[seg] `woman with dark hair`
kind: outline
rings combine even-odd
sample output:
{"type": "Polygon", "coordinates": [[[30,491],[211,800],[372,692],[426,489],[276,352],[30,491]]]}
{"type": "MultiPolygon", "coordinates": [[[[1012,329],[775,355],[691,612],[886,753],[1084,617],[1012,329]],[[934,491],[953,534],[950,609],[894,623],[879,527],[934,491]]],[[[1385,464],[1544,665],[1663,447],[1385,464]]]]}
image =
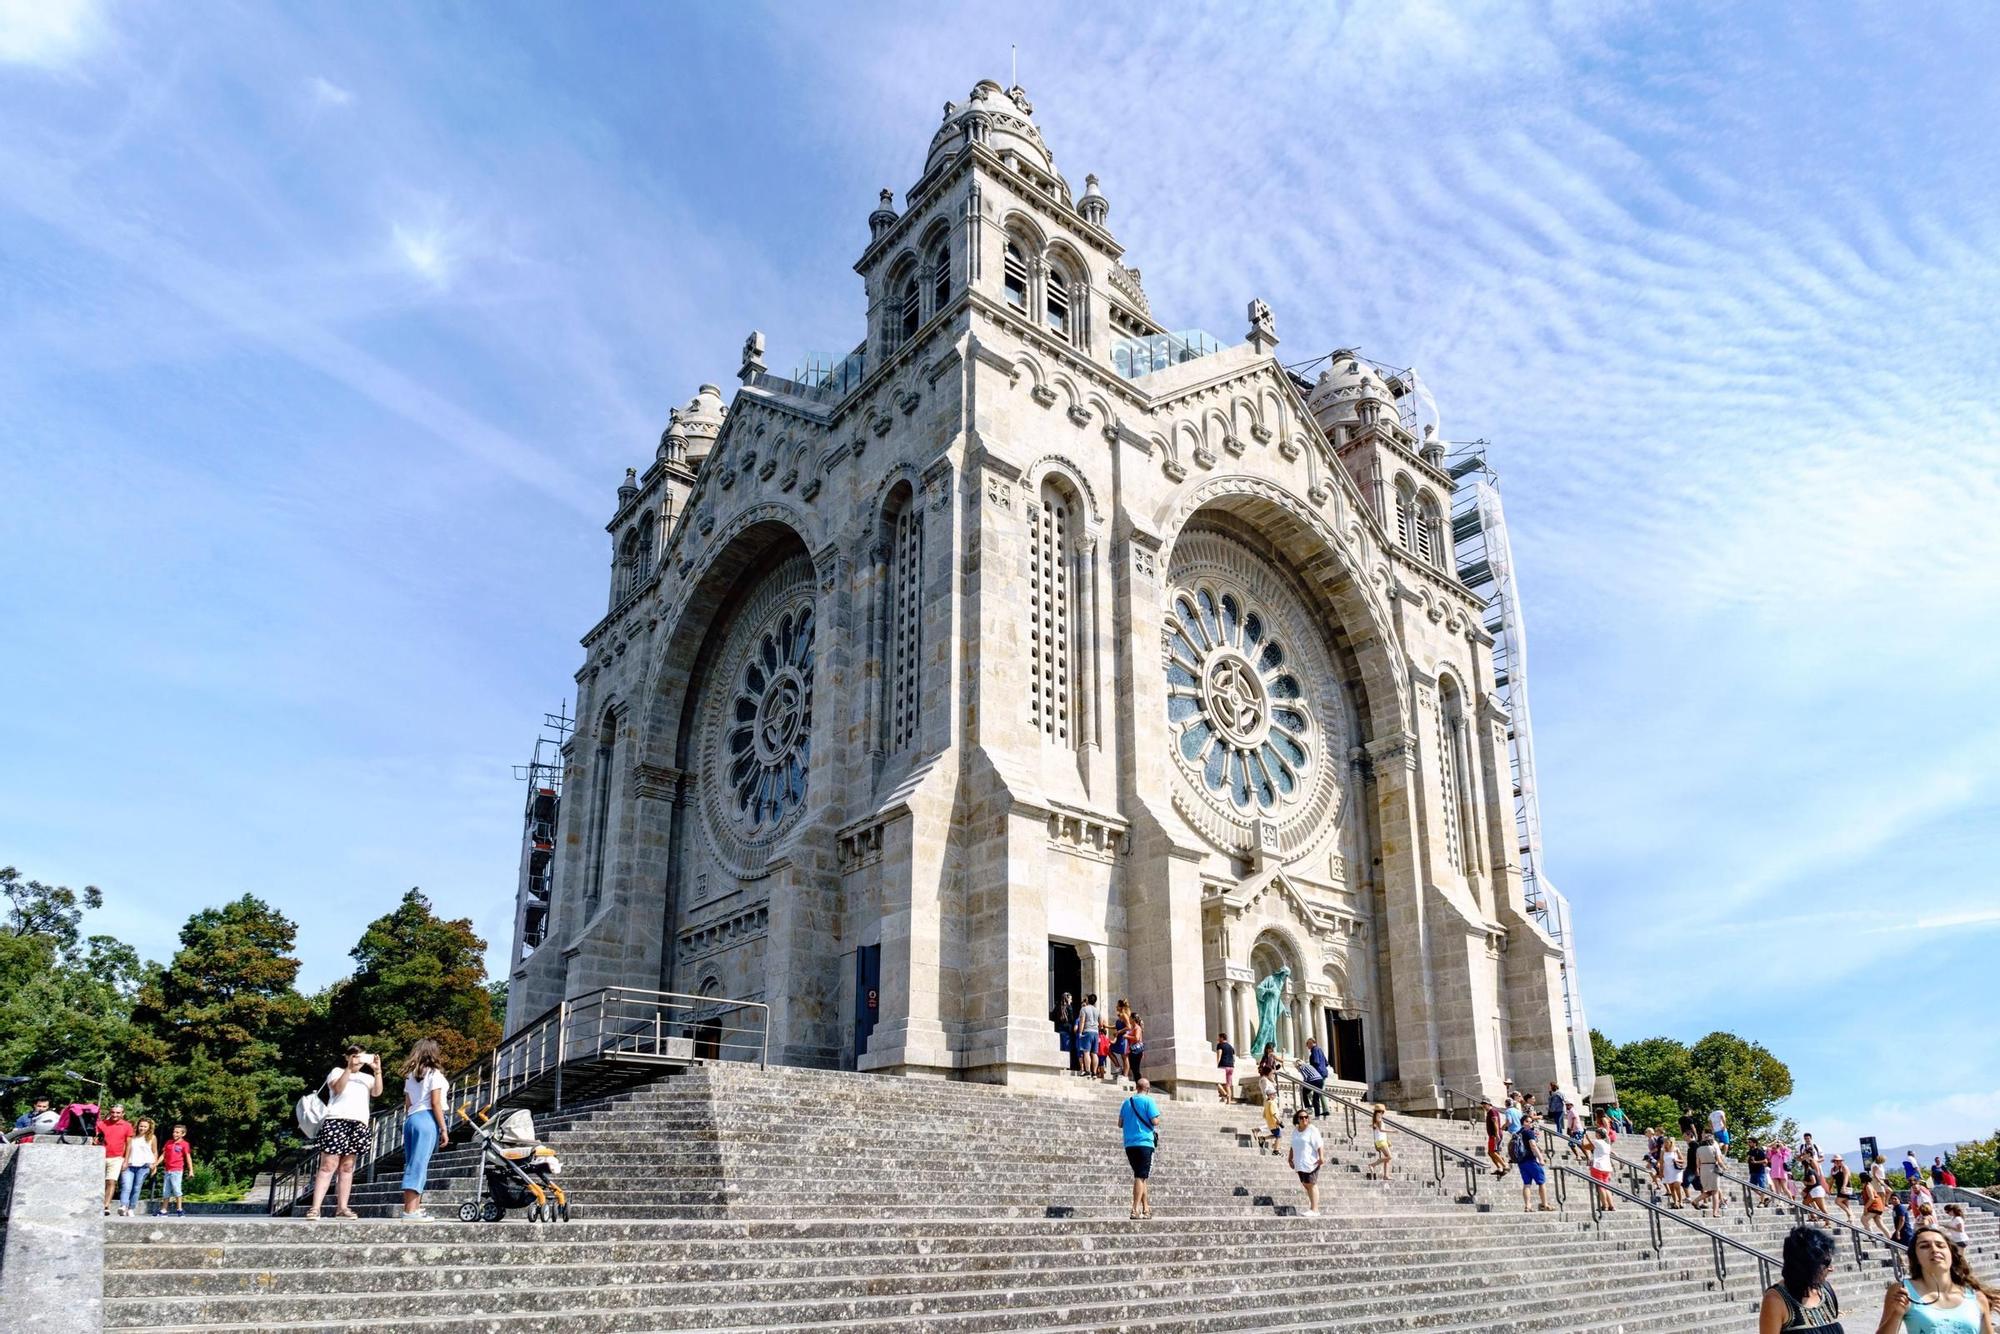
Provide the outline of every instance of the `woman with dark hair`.
{"type": "Polygon", "coordinates": [[[347,1207],[358,1155],[369,1146],[370,1136],[370,1099],[383,1093],[382,1062],[358,1044],[348,1044],[343,1054],[343,1063],[329,1072],[323,1086],[331,1093],[317,1139],[318,1160],[308,1219],[318,1219],[330,1181],[335,1182],[336,1218],[351,1219],[358,1217],[347,1207]]]}
{"type": "Polygon", "coordinates": [[[1764,1291],[1759,1312],[1759,1334],[1794,1334],[1805,1331],[1817,1331],[1821,1334],[1845,1334],[1839,1318],[1840,1306],[1837,1294],[1827,1281],[1837,1253],[1833,1238],[1815,1225],[1799,1225],[1790,1230],[1783,1243],[1781,1280],[1764,1291]]]}
{"type": "Polygon", "coordinates": [[[1918,1227],[1909,1252],[1909,1275],[1889,1284],[1878,1334],[1994,1334],[1993,1298],[1971,1271],[1963,1253],[1938,1227],[1918,1227]]]}
{"type": "Polygon", "coordinates": [[[434,1039],[422,1039],[414,1045],[402,1068],[405,1078],[404,1140],[405,1162],[402,1180],[403,1219],[427,1221],[432,1217],[420,1207],[429,1164],[436,1150],[448,1144],[448,1080],[440,1068],[440,1046],[434,1039]]]}

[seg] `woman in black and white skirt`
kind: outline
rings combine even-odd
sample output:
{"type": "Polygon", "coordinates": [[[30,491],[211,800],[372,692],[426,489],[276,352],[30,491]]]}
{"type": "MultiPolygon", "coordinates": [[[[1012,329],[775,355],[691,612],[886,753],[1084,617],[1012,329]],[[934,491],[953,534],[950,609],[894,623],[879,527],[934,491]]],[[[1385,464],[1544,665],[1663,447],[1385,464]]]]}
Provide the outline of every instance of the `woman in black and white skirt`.
{"type": "Polygon", "coordinates": [[[343,1065],[330,1071],[325,1084],[330,1096],[317,1140],[319,1160],[308,1219],[318,1219],[329,1182],[337,1173],[336,1218],[356,1218],[347,1205],[358,1154],[368,1145],[370,1132],[370,1098],[383,1093],[382,1061],[356,1044],[347,1046],[343,1065]]]}

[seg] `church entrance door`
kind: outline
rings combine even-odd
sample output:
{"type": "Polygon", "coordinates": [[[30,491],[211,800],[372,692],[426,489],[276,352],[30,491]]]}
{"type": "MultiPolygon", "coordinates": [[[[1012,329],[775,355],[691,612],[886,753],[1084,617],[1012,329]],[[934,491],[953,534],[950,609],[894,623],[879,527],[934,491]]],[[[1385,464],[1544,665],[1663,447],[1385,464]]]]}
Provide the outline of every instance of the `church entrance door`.
{"type": "Polygon", "coordinates": [[[1329,1009],[1334,1042],[1334,1064],[1336,1077],[1346,1081],[1367,1083],[1361,1018],[1342,1018],[1329,1009]]]}
{"type": "Polygon", "coordinates": [[[856,954],[855,1004],[854,1015],[854,1053],[857,1058],[865,1053],[880,1012],[880,972],[881,946],[877,944],[858,947],[856,954]]]}

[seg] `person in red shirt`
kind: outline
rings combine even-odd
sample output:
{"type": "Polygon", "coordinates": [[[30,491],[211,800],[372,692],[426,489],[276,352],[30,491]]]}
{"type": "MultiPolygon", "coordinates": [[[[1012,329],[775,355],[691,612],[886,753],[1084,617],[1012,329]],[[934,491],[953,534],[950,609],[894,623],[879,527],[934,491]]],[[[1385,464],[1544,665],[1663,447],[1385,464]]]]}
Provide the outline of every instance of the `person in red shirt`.
{"type": "Polygon", "coordinates": [[[104,1214],[109,1217],[112,1199],[118,1188],[127,1148],[135,1130],[133,1123],[125,1119],[123,1104],[116,1104],[99,1120],[94,1139],[105,1148],[104,1214]]]}
{"type": "Polygon", "coordinates": [[[172,1128],[171,1137],[161,1148],[161,1163],[163,1174],[162,1198],[160,1208],[163,1216],[185,1217],[183,1190],[184,1174],[192,1169],[193,1163],[192,1147],[184,1124],[176,1123],[172,1128]]]}

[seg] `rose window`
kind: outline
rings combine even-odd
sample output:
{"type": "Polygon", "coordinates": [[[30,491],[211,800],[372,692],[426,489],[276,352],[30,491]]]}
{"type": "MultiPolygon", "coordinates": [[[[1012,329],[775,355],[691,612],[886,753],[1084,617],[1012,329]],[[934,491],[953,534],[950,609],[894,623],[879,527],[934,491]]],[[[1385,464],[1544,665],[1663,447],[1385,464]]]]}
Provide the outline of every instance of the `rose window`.
{"type": "Polygon", "coordinates": [[[790,607],[770,622],[758,638],[736,680],[725,737],[726,779],[731,817],[751,835],[776,825],[804,802],[809,767],[815,624],[810,602],[790,607]]]}
{"type": "Polygon", "coordinates": [[[1175,591],[1168,638],[1168,715],[1177,756],[1192,779],[1214,800],[1245,816],[1274,813],[1305,795],[1313,750],[1311,716],[1298,677],[1270,616],[1238,592],[1204,585],[1175,591]]]}

